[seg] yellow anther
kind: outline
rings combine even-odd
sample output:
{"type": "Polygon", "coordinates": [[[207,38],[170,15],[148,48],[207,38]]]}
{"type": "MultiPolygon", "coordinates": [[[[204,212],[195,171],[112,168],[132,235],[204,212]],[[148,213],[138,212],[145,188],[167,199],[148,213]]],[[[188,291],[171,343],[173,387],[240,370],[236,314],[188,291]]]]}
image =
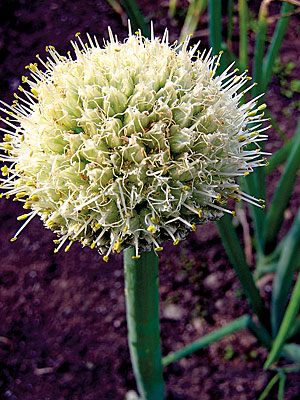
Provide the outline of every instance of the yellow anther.
{"type": "Polygon", "coordinates": [[[108,262],[108,258],[109,259],[107,255],[105,255],[104,257],[103,255],[103,260],[106,262],[108,262]]]}
{"type": "Polygon", "coordinates": [[[69,243],[65,248],[64,252],[65,250],[65,252],[69,251],[70,247],[71,247],[71,243],[69,243]]]}
{"type": "Polygon", "coordinates": [[[10,195],[6,194],[6,199],[9,199],[10,197],[10,195]]]}
{"type": "Polygon", "coordinates": [[[97,229],[101,228],[101,224],[99,223],[98,222],[95,226],[95,230],[99,230],[97,229]]]}
{"type": "Polygon", "coordinates": [[[2,174],[3,176],[7,176],[9,172],[9,170],[7,166],[5,164],[1,169],[2,174]]]}
{"type": "Polygon", "coordinates": [[[15,197],[18,199],[25,197],[27,194],[26,192],[20,192],[18,193],[17,193],[15,197]]]}
{"type": "Polygon", "coordinates": [[[217,198],[218,202],[219,201],[221,200],[221,196],[218,194],[216,198],[217,198]]]}
{"type": "Polygon", "coordinates": [[[17,218],[18,221],[21,221],[26,219],[31,215],[29,214],[24,214],[22,215],[21,215],[18,217],[17,218]]]}
{"type": "Polygon", "coordinates": [[[269,164],[269,162],[267,162],[266,161],[265,166],[268,166],[269,164]]]}
{"type": "Polygon", "coordinates": [[[17,237],[14,237],[9,240],[12,242],[13,242],[17,240],[17,237]]]}
{"type": "Polygon", "coordinates": [[[156,232],[156,228],[152,225],[150,225],[147,229],[147,231],[151,233],[151,234],[155,234],[156,232]]]}
{"type": "Polygon", "coordinates": [[[257,111],[258,110],[254,110],[248,113],[248,115],[249,117],[254,116],[256,115],[257,111]]]}
{"type": "Polygon", "coordinates": [[[11,136],[9,134],[5,134],[4,137],[3,141],[6,142],[8,142],[12,140],[11,136]]]}
{"type": "Polygon", "coordinates": [[[54,244],[59,244],[61,242],[59,240],[55,239],[53,241],[54,244]]]}
{"type": "Polygon", "coordinates": [[[82,33],[79,32],[78,31],[75,35],[75,37],[77,37],[82,33]]]}
{"type": "Polygon", "coordinates": [[[18,90],[22,92],[25,90],[23,89],[22,86],[19,85],[18,90]]]}
{"type": "Polygon", "coordinates": [[[38,201],[39,199],[37,195],[36,194],[32,195],[29,199],[28,197],[28,200],[33,201],[38,201]]]}
{"type": "Polygon", "coordinates": [[[266,109],[267,105],[265,103],[261,105],[257,108],[258,111],[262,111],[262,110],[266,109]]]}
{"type": "Polygon", "coordinates": [[[92,249],[94,249],[96,244],[96,243],[97,242],[93,241],[90,247],[92,249]]]}
{"type": "Polygon", "coordinates": [[[26,192],[20,192],[18,193],[17,193],[15,197],[18,199],[25,197],[27,195],[26,192]]]}
{"type": "Polygon", "coordinates": [[[265,204],[261,205],[261,209],[264,210],[265,209],[265,205],[263,205],[265,204]]]}
{"type": "Polygon", "coordinates": [[[257,137],[259,134],[259,132],[254,132],[253,133],[252,132],[250,136],[252,137],[250,138],[257,137]]]}
{"type": "Polygon", "coordinates": [[[117,241],[114,243],[113,250],[116,251],[118,253],[120,253],[121,249],[120,247],[120,243],[121,242],[117,241]]]}
{"type": "Polygon", "coordinates": [[[238,140],[240,143],[245,141],[247,139],[246,136],[240,136],[238,139],[238,140]]]}
{"type": "Polygon", "coordinates": [[[174,240],[176,241],[173,242],[173,245],[177,245],[179,243],[179,239],[178,238],[174,240]]]}
{"type": "Polygon", "coordinates": [[[257,152],[260,152],[261,150],[260,146],[259,148],[256,149],[257,152]]]}
{"type": "Polygon", "coordinates": [[[265,203],[265,200],[263,199],[259,199],[257,200],[261,203],[265,203]]]}
{"type": "Polygon", "coordinates": [[[133,260],[138,259],[142,256],[138,255],[135,255],[137,256],[132,256],[132,258],[133,260]]]}
{"type": "Polygon", "coordinates": [[[26,76],[22,76],[22,83],[26,83],[28,79],[26,76]]]}
{"type": "Polygon", "coordinates": [[[202,210],[200,209],[198,209],[198,215],[200,219],[202,216],[202,210]]]}
{"type": "Polygon", "coordinates": [[[4,144],[4,148],[7,150],[11,150],[14,148],[9,144],[4,144]]]}
{"type": "Polygon", "coordinates": [[[36,54],[36,58],[39,58],[39,54],[36,54]]]}
{"type": "Polygon", "coordinates": [[[250,173],[249,172],[245,172],[243,176],[245,177],[249,175],[250,173]]]}
{"type": "Polygon", "coordinates": [[[15,93],[14,92],[14,97],[17,99],[19,99],[18,95],[15,93]]]}
{"type": "Polygon", "coordinates": [[[193,223],[192,226],[191,226],[193,231],[196,231],[196,227],[193,223]]]}
{"type": "Polygon", "coordinates": [[[163,247],[157,247],[153,249],[156,251],[162,251],[163,249],[163,247]]]}
{"type": "Polygon", "coordinates": [[[231,211],[232,214],[235,218],[236,216],[236,212],[235,211],[231,211]]]}
{"type": "Polygon", "coordinates": [[[23,209],[25,209],[26,210],[31,208],[31,203],[30,202],[26,202],[23,207],[23,209]]]}
{"type": "Polygon", "coordinates": [[[156,221],[155,217],[151,217],[150,219],[152,223],[155,223],[156,221]]]}
{"type": "Polygon", "coordinates": [[[26,186],[31,187],[35,187],[35,185],[32,181],[28,181],[27,183],[26,181],[26,186]]]}
{"type": "Polygon", "coordinates": [[[31,91],[32,93],[36,98],[38,96],[38,92],[34,89],[32,87],[31,91]]]}
{"type": "Polygon", "coordinates": [[[190,187],[186,185],[182,186],[181,189],[185,191],[190,189],[190,187]]]}
{"type": "Polygon", "coordinates": [[[54,253],[58,253],[58,249],[56,247],[54,250],[54,253]]]}
{"type": "Polygon", "coordinates": [[[128,230],[128,226],[126,225],[125,225],[124,230],[125,234],[128,230]]]}
{"type": "Polygon", "coordinates": [[[29,69],[34,72],[37,72],[38,70],[37,65],[36,64],[32,64],[32,62],[29,66],[29,69]]]}

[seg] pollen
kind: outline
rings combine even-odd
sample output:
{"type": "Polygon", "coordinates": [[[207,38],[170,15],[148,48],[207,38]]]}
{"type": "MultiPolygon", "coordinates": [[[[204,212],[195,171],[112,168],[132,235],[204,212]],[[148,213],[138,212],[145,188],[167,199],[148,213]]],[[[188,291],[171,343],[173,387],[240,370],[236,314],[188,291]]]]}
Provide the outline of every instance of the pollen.
{"type": "Polygon", "coordinates": [[[17,217],[18,222],[19,221],[22,221],[26,219],[31,215],[29,214],[24,214],[22,215],[17,217]]]}

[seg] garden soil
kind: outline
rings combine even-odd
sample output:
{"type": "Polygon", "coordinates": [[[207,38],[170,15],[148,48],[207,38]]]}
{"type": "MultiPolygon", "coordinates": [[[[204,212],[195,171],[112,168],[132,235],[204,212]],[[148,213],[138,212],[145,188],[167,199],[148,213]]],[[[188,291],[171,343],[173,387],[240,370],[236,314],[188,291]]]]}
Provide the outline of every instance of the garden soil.
{"type": "MultiPolygon", "coordinates": [[[[97,252],[74,244],[68,253],[53,254],[55,237],[36,217],[13,244],[10,240],[20,225],[15,218],[23,212],[20,204],[2,199],[0,203],[0,313],[0,400],[121,400],[129,390],[136,390],[127,343],[122,256],[112,256],[107,264],[97,252]]],[[[215,225],[213,223],[200,227],[178,246],[167,243],[160,257],[161,329],[163,354],[177,350],[196,339],[250,311],[238,281],[225,253],[215,225]]],[[[34,0],[2,0],[0,6],[0,98],[10,103],[21,82],[21,76],[27,74],[23,66],[35,61],[35,54],[46,57],[45,46],[51,44],[64,54],[72,48],[69,42],[77,32],[107,37],[107,25],[122,39],[127,35],[126,17],[115,12],[106,1],[34,0]]],[[[262,370],[267,353],[247,331],[243,330],[166,367],[164,371],[168,400],[256,400],[275,373],[262,370]]],[[[295,94],[292,101],[281,94],[279,78],[274,77],[266,99],[269,108],[288,138],[292,136],[299,113],[290,103],[300,96],[295,94]]],[[[168,3],[148,0],[139,2],[147,19],[154,22],[156,33],[162,35],[165,26],[169,27],[171,41],[177,40],[188,3],[181,2],[176,17],[171,20],[167,17],[168,3]]],[[[288,79],[299,79],[300,51],[300,17],[293,16],[280,58],[281,63],[294,62],[296,66],[288,79]]],[[[300,399],[300,375],[295,373],[287,377],[285,400],[300,399]]],[[[300,199],[298,185],[286,214],[283,231],[288,230],[300,199]]],[[[207,29],[207,15],[204,15],[195,35],[201,42],[202,49],[208,46],[207,29]]],[[[258,283],[264,299],[269,300],[273,275],[268,275],[258,283]]],[[[275,151],[282,146],[282,140],[272,128],[267,150],[275,151]]],[[[243,232],[247,232],[247,214],[240,213],[242,225],[236,217],[237,228],[242,240],[243,232]]],[[[273,192],[280,172],[276,171],[269,179],[269,197],[273,192]]],[[[277,399],[277,386],[267,399],[277,399]]],[[[233,42],[237,46],[238,30],[236,23],[233,42]]],[[[255,1],[251,6],[255,15],[259,12],[255,1]]],[[[250,57],[253,53],[253,31],[251,38],[250,57]]],[[[271,13],[276,14],[279,7],[275,5],[271,13]]]]}

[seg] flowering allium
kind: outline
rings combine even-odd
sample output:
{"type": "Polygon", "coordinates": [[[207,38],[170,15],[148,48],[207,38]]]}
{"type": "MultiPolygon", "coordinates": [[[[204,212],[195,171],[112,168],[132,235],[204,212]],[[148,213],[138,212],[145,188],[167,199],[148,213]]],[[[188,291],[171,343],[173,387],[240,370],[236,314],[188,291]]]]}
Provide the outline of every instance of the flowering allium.
{"type": "Polygon", "coordinates": [[[162,40],[153,37],[149,40],[129,30],[129,37],[121,44],[110,32],[110,41],[102,48],[87,35],[89,43],[72,43],[75,50],[75,56],[62,57],[51,45],[47,49],[50,55],[46,63],[37,56],[43,70],[36,64],[29,64],[31,78],[23,77],[30,89],[19,88],[22,96],[16,95],[12,106],[5,105],[4,111],[10,115],[4,122],[12,129],[4,129],[4,141],[0,145],[4,152],[0,159],[11,164],[2,168],[2,186],[7,196],[14,195],[30,212],[17,218],[26,220],[12,240],[16,239],[19,233],[35,215],[39,215],[46,227],[54,231],[59,237],[57,251],[68,240],[67,250],[73,241],[78,240],[84,245],[98,248],[106,261],[111,251],[119,251],[129,246],[136,246],[136,255],[152,248],[159,252],[163,241],[171,239],[175,245],[199,224],[218,219],[227,211],[225,204],[229,198],[257,203],[255,199],[240,191],[236,178],[247,175],[256,167],[264,164],[258,143],[266,137],[260,133],[267,128],[260,128],[263,106],[256,108],[256,99],[239,106],[243,92],[237,92],[250,78],[244,73],[238,76],[230,67],[220,75],[216,76],[220,56],[211,57],[211,51],[200,54],[196,46],[188,49],[189,37],[184,43],[169,45],[167,30],[162,40]],[[251,150],[245,146],[254,143],[251,150]]]}

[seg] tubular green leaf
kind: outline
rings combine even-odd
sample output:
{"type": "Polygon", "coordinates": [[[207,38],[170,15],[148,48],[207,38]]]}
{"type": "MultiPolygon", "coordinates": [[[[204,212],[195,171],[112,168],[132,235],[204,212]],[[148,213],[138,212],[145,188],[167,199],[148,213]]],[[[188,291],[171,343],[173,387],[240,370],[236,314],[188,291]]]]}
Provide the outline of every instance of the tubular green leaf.
{"type": "Polygon", "coordinates": [[[255,285],[253,277],[238,238],[230,217],[228,215],[224,215],[221,220],[216,223],[224,246],[231,262],[240,281],[244,291],[250,303],[262,326],[269,328],[269,320],[267,312],[264,306],[263,301],[256,286],[255,285]]]}
{"type": "Polygon", "coordinates": [[[275,247],[279,231],[284,218],[284,213],[289,202],[290,197],[292,193],[300,164],[300,120],[299,120],[293,141],[293,146],[287,161],[285,170],[281,178],[273,198],[271,204],[266,220],[264,236],[265,238],[265,250],[266,254],[270,253],[275,247]]]}
{"type": "MultiPolygon", "coordinates": [[[[217,55],[221,51],[222,47],[222,23],[221,4],[221,0],[211,0],[208,2],[209,24],[209,41],[210,45],[213,49],[213,54],[217,55]]],[[[218,70],[219,73],[225,69],[225,64],[224,57],[221,57],[220,63],[220,67],[218,70]]]]}
{"type": "Polygon", "coordinates": [[[132,364],[139,392],[143,400],[163,400],[165,390],[162,373],[162,367],[161,348],[159,324],[159,303],[158,280],[158,257],[153,251],[142,253],[140,259],[132,259],[135,253],[133,248],[127,248],[124,252],[125,282],[126,306],[126,310],[128,330],[128,340],[132,364]]]}
{"type": "Polygon", "coordinates": [[[284,314],[285,308],[288,301],[288,297],[292,284],[295,271],[300,266],[300,262],[299,258],[300,254],[300,207],[291,229],[285,238],[285,245],[283,248],[278,264],[273,284],[271,310],[271,318],[273,335],[275,336],[277,333],[284,314]]]}
{"type": "Polygon", "coordinates": [[[299,274],[288,306],[286,311],[278,333],[274,341],[272,348],[268,357],[264,365],[264,369],[268,369],[274,361],[276,361],[280,355],[290,330],[290,328],[294,322],[298,313],[300,306],[300,274],[299,274]]]}
{"type": "MultiPolygon", "coordinates": [[[[263,64],[263,78],[264,90],[266,90],[270,82],[272,75],[272,71],[275,61],[279,54],[280,49],[283,41],[284,36],[286,32],[290,18],[290,16],[285,16],[287,17],[282,17],[278,20],[274,34],[263,64]]],[[[293,11],[293,5],[287,2],[283,2],[281,9],[281,15],[283,15],[292,11],[293,11]]]]}
{"type": "Polygon", "coordinates": [[[207,6],[208,2],[208,0],[195,0],[190,3],[184,23],[184,24],[181,31],[179,41],[181,41],[185,40],[186,36],[189,34],[193,34],[195,31],[197,27],[199,20],[200,16],[205,10],[207,6]]]}
{"type": "Polygon", "coordinates": [[[238,2],[239,20],[239,31],[240,35],[239,46],[239,56],[240,64],[243,70],[248,68],[248,11],[247,0],[239,0],[238,2]]]}
{"type": "Polygon", "coordinates": [[[279,385],[278,396],[278,400],[284,400],[284,391],[286,379],[286,375],[282,369],[279,373],[280,378],[279,385]]]}
{"type": "MultiPolygon", "coordinates": [[[[289,343],[285,345],[284,346],[281,352],[281,356],[282,356],[291,361],[295,362],[299,364],[300,363],[300,345],[298,345],[294,343],[289,343]]],[[[297,366],[299,367],[293,367],[296,371],[300,369],[299,365],[297,366]]],[[[291,368],[288,369],[292,370],[293,368],[292,366],[291,368]]]]}
{"type": "Polygon", "coordinates": [[[168,14],[169,18],[173,19],[176,13],[177,4],[177,0],[169,0],[169,9],[168,14]]]}
{"type": "Polygon", "coordinates": [[[140,28],[143,35],[144,36],[150,38],[150,32],[143,16],[137,4],[136,0],[122,0],[121,5],[122,3],[122,6],[125,10],[128,17],[130,19],[133,31],[139,30],[140,28]]]}
{"type": "Polygon", "coordinates": [[[232,0],[228,0],[227,11],[227,45],[230,51],[232,51],[232,43],[233,25],[233,17],[234,5],[234,1],[232,0]]]}
{"type": "MultiPolygon", "coordinates": [[[[263,76],[262,75],[262,70],[263,60],[265,52],[265,46],[267,27],[267,20],[268,12],[266,3],[262,2],[259,13],[258,24],[258,28],[256,37],[254,58],[253,75],[254,81],[258,84],[253,89],[253,93],[254,97],[258,95],[263,91],[262,80],[263,76]]],[[[262,99],[259,100],[262,101],[262,99]]]]}
{"type": "Polygon", "coordinates": [[[267,396],[273,387],[277,382],[279,379],[279,374],[277,373],[269,382],[264,390],[260,396],[258,400],[264,400],[268,397],[267,396]]]}
{"type": "Polygon", "coordinates": [[[178,360],[199,350],[207,346],[212,343],[225,337],[232,334],[237,331],[248,327],[249,322],[250,318],[249,315],[245,315],[220,328],[213,331],[181,349],[178,351],[171,353],[163,358],[163,366],[169,365],[171,363],[178,360]]]}

